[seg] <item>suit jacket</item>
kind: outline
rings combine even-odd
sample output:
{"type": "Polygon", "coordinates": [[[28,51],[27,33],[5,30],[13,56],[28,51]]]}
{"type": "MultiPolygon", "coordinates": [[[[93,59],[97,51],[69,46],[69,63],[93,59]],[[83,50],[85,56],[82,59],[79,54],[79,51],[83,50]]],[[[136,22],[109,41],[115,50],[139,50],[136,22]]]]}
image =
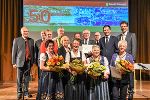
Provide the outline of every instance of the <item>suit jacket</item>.
{"type": "MultiPolygon", "coordinates": [[[[12,64],[16,64],[18,68],[19,67],[23,67],[24,66],[25,58],[25,39],[24,41],[23,37],[17,37],[19,38],[15,38],[13,42],[12,53],[12,64]]],[[[29,45],[29,49],[31,57],[30,63],[31,61],[31,67],[33,65],[34,59],[34,40],[32,38],[28,38],[29,45]]]]}
{"type": "MultiPolygon", "coordinates": [[[[94,41],[93,40],[89,40],[88,43],[88,45],[93,45],[94,43],[94,41]]],[[[81,40],[81,45],[84,44],[84,40],[81,40]]]]}
{"type": "Polygon", "coordinates": [[[42,42],[42,39],[40,39],[36,41],[35,44],[35,61],[36,65],[40,66],[39,65],[40,55],[40,46],[42,42]]]}
{"type": "Polygon", "coordinates": [[[95,46],[96,45],[99,45],[99,41],[97,44],[97,41],[94,41],[95,46]]]}
{"type": "Polygon", "coordinates": [[[111,60],[113,54],[118,52],[118,41],[117,37],[113,36],[110,36],[109,41],[107,46],[106,47],[105,41],[105,37],[102,37],[99,42],[99,44],[101,51],[101,55],[105,56],[108,60],[109,64],[111,60]]]}
{"type": "Polygon", "coordinates": [[[64,47],[62,45],[58,50],[58,55],[62,55],[65,60],[66,55],[66,51],[64,47]]]}
{"type": "MultiPolygon", "coordinates": [[[[125,39],[127,42],[127,47],[126,52],[131,53],[129,54],[133,55],[135,61],[136,55],[137,43],[135,33],[127,32],[127,34],[125,39]]],[[[121,34],[116,37],[120,40],[121,40],[121,34]]]]}

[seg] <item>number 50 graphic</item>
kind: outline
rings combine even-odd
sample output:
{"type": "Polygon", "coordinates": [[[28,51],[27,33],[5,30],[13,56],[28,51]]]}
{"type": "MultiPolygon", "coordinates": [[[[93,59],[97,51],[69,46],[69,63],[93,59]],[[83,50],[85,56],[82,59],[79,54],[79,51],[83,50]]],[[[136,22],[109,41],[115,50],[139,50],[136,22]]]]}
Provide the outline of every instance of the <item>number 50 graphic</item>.
{"type": "Polygon", "coordinates": [[[35,23],[37,22],[48,23],[50,20],[51,15],[49,11],[47,10],[38,11],[38,10],[33,9],[29,11],[29,18],[30,16],[29,20],[30,22],[35,23]]]}

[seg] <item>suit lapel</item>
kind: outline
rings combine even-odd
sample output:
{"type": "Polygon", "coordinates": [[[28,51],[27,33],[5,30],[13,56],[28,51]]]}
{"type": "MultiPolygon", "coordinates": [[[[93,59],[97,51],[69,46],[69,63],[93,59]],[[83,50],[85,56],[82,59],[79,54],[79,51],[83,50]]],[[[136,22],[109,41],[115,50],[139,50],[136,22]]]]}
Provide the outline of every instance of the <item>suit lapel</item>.
{"type": "Polygon", "coordinates": [[[110,41],[113,41],[112,36],[110,36],[107,46],[111,45],[110,44],[110,41]]]}
{"type": "Polygon", "coordinates": [[[118,37],[119,41],[121,40],[121,33],[118,37]]]}
{"type": "Polygon", "coordinates": [[[25,49],[25,41],[22,36],[21,38],[20,36],[19,42],[18,40],[19,46],[20,49],[25,49]]]}
{"type": "Polygon", "coordinates": [[[103,37],[102,40],[103,45],[106,46],[105,43],[105,37],[103,37]]]}
{"type": "Polygon", "coordinates": [[[128,43],[130,37],[130,33],[128,31],[125,39],[128,43]]]}

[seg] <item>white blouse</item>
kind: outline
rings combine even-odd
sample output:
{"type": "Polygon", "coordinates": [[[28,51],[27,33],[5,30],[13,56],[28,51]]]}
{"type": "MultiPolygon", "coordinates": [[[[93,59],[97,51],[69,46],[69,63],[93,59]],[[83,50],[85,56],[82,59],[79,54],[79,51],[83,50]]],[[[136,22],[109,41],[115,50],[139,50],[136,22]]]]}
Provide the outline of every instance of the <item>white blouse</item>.
{"type": "MultiPolygon", "coordinates": [[[[78,51],[77,56],[75,55],[73,51],[72,51],[69,53],[68,51],[66,54],[65,62],[68,63],[70,62],[70,54],[71,52],[71,57],[74,58],[81,57],[80,55],[80,51],[78,51]]],[[[84,53],[82,52],[82,61],[86,61],[86,58],[84,53]]]]}

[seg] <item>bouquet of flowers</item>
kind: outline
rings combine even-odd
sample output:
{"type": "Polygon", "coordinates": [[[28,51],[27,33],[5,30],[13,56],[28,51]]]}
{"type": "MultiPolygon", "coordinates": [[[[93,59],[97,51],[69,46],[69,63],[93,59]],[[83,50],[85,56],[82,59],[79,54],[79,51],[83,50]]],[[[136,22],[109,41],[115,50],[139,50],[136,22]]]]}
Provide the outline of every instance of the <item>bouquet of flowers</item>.
{"type": "Polygon", "coordinates": [[[48,59],[47,63],[46,61],[46,66],[49,67],[50,71],[60,72],[62,70],[66,68],[63,67],[64,61],[64,60],[63,56],[57,56],[59,55],[55,56],[51,57],[53,58],[48,59]]]}
{"type": "Polygon", "coordinates": [[[91,77],[95,79],[99,76],[103,75],[103,74],[106,70],[106,66],[101,65],[99,62],[92,62],[92,64],[91,62],[87,68],[87,72],[91,77]]]}
{"type": "Polygon", "coordinates": [[[78,74],[82,74],[85,70],[86,68],[81,60],[76,59],[74,60],[71,62],[70,61],[70,66],[69,66],[71,70],[76,72],[78,74]]]}
{"type": "Polygon", "coordinates": [[[116,62],[116,68],[119,72],[120,70],[121,75],[122,74],[133,72],[134,68],[134,65],[127,60],[120,60],[116,62]]]}

